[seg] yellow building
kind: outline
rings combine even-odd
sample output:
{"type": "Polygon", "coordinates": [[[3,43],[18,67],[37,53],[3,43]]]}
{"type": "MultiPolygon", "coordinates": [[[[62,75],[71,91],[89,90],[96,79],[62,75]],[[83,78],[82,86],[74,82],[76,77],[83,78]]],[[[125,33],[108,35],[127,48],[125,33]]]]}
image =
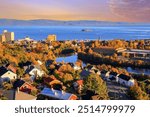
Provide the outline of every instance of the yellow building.
{"type": "Polygon", "coordinates": [[[6,40],[5,35],[1,34],[3,35],[0,35],[0,41],[1,43],[6,42],[6,40]]]}
{"type": "Polygon", "coordinates": [[[3,33],[4,37],[5,35],[6,42],[10,41],[14,41],[14,36],[15,38],[14,32],[9,32],[6,30],[4,30],[3,33]]]}
{"type": "Polygon", "coordinates": [[[57,39],[56,35],[48,35],[47,39],[45,39],[49,42],[56,41],[57,39]]]}

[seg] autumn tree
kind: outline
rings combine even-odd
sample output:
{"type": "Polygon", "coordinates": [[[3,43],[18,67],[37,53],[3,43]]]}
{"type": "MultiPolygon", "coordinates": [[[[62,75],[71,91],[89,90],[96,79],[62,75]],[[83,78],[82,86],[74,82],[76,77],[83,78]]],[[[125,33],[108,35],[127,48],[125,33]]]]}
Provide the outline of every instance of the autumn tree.
{"type": "Polygon", "coordinates": [[[74,73],[74,69],[68,64],[65,64],[61,66],[58,70],[59,72],[70,73],[74,73]]]}
{"type": "Polygon", "coordinates": [[[73,80],[73,78],[71,74],[66,73],[65,75],[64,73],[63,79],[64,83],[68,82],[73,80]]]}
{"type": "Polygon", "coordinates": [[[22,77],[24,73],[24,70],[18,67],[17,72],[18,77],[22,77]]]}
{"type": "Polygon", "coordinates": [[[135,85],[131,87],[129,91],[129,95],[130,95],[132,99],[137,100],[148,100],[149,98],[147,94],[143,91],[141,89],[138,85],[138,83],[135,83],[135,85]]]}
{"type": "Polygon", "coordinates": [[[81,44],[81,50],[84,51],[86,47],[85,46],[84,42],[79,43],[81,44]]]}

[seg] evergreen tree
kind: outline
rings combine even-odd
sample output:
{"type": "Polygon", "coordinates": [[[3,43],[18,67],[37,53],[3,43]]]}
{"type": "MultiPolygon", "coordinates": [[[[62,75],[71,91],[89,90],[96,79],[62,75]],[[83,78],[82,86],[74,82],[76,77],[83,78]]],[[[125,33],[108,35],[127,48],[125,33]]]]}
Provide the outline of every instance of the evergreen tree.
{"type": "Polygon", "coordinates": [[[87,92],[85,91],[90,90],[94,92],[99,95],[99,99],[103,100],[108,99],[109,99],[108,96],[107,88],[105,82],[98,76],[100,75],[95,74],[91,73],[93,74],[90,74],[87,78],[86,80],[85,78],[83,91],[87,92]]]}

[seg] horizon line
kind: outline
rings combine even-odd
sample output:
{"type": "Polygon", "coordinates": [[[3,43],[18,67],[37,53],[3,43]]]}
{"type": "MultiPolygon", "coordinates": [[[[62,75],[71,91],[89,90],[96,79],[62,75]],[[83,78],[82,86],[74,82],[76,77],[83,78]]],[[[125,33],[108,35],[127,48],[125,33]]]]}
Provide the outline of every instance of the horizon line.
{"type": "Polygon", "coordinates": [[[117,21],[103,20],[96,20],[92,19],[94,20],[90,19],[85,19],[79,20],[81,19],[77,20],[67,20],[53,19],[39,19],[41,18],[37,19],[39,18],[33,19],[20,19],[6,18],[0,18],[0,20],[15,20],[28,21],[39,20],[43,20],[56,21],[63,21],[67,22],[72,21],[93,21],[102,22],[106,22],[119,23],[146,23],[144,24],[150,23],[150,22],[137,22],[139,21],[135,22],[123,21],[117,21]]]}

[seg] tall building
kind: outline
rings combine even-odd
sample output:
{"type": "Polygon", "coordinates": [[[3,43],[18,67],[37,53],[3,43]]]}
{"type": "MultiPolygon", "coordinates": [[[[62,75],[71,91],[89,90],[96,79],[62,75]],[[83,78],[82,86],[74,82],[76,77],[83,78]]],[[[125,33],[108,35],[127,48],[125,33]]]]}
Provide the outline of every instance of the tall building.
{"type": "Polygon", "coordinates": [[[48,35],[47,39],[45,39],[49,42],[56,41],[57,40],[56,35],[48,35]]]}
{"type": "Polygon", "coordinates": [[[1,43],[6,42],[6,40],[5,35],[1,34],[3,35],[0,35],[0,41],[1,43]]]}
{"type": "Polygon", "coordinates": [[[6,42],[13,41],[14,41],[15,34],[13,33],[15,32],[9,32],[6,30],[4,30],[3,33],[4,37],[5,35],[6,42]]]}

